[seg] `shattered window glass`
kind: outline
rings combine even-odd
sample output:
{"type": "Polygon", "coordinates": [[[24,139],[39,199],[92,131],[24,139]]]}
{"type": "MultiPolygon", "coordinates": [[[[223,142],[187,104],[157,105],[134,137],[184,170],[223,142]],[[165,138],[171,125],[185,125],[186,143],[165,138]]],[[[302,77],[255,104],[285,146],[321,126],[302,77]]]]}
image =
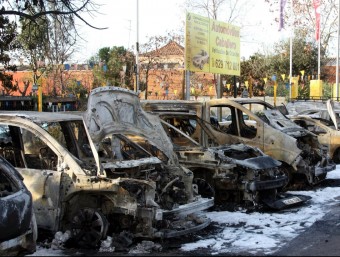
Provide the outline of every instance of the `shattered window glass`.
{"type": "Polygon", "coordinates": [[[45,123],[41,126],[52,135],[56,140],[76,157],[80,159],[88,157],[93,157],[93,155],[84,125],[83,121],[63,121],[61,122],[57,122],[45,123]]]}
{"type": "Polygon", "coordinates": [[[0,167],[0,197],[5,197],[19,191],[19,187],[15,185],[14,181],[11,180],[3,170],[3,169],[7,167],[1,166],[0,167]]]}
{"type": "Polygon", "coordinates": [[[54,138],[64,146],[66,146],[66,141],[61,127],[59,123],[57,122],[53,122],[49,123],[44,123],[42,126],[45,130],[51,134],[54,138]]]}
{"type": "MultiPolygon", "coordinates": [[[[214,107],[210,108],[210,113],[213,114],[217,113],[221,113],[222,117],[221,121],[218,122],[218,126],[214,126],[214,124],[212,124],[214,128],[225,133],[232,135],[248,138],[254,138],[257,133],[257,126],[256,121],[250,119],[249,115],[238,109],[232,106],[222,106],[218,107],[214,107]]],[[[259,110],[264,110],[260,105],[259,110]]],[[[252,108],[249,104],[248,108],[252,108]]]]}
{"type": "Polygon", "coordinates": [[[39,137],[28,130],[22,129],[22,139],[24,147],[24,155],[26,163],[27,168],[39,169],[57,170],[57,156],[49,146],[39,137]]]}
{"type": "MultiPolygon", "coordinates": [[[[84,157],[93,157],[93,155],[90,145],[84,125],[82,121],[76,121],[74,122],[70,122],[71,134],[74,135],[77,146],[76,148],[79,149],[79,158],[81,159],[84,157]]],[[[78,156],[78,154],[75,154],[75,156],[78,156]]]]}
{"type": "Polygon", "coordinates": [[[12,140],[10,135],[8,126],[6,125],[1,125],[0,128],[0,145],[5,145],[11,142],[12,140]]]}
{"type": "Polygon", "coordinates": [[[0,144],[0,155],[3,157],[14,166],[17,167],[25,167],[25,165],[22,154],[21,147],[21,146],[18,133],[19,129],[18,127],[10,127],[7,125],[3,124],[2,126],[1,124],[1,131],[5,131],[4,136],[6,134],[0,144]]]}
{"type": "Polygon", "coordinates": [[[198,145],[194,143],[190,138],[199,143],[201,127],[200,126],[195,119],[191,119],[184,116],[185,117],[180,117],[176,116],[178,117],[164,117],[164,121],[168,123],[169,125],[162,124],[166,132],[174,144],[178,146],[195,146],[198,145]]]}

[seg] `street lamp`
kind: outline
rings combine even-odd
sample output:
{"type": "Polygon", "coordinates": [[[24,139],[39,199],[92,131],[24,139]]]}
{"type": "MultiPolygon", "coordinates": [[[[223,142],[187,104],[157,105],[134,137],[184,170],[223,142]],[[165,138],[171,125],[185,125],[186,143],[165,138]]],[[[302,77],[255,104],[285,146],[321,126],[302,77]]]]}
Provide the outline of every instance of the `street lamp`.
{"type": "Polygon", "coordinates": [[[136,0],[137,8],[137,34],[136,51],[136,92],[138,92],[140,87],[139,78],[139,41],[138,43],[139,39],[139,0],[136,0]]]}

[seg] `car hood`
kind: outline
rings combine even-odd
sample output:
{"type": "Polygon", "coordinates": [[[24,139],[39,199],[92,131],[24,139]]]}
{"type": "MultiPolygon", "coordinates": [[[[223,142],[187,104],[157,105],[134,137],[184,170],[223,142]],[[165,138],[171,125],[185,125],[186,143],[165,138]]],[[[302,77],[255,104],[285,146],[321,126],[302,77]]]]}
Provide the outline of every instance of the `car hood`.
{"type": "Polygon", "coordinates": [[[143,110],[141,106],[138,94],[130,90],[117,87],[107,86],[105,87],[100,87],[92,90],[88,100],[88,104],[87,109],[84,115],[89,131],[94,141],[97,142],[109,133],[126,134],[130,133],[144,137],[153,145],[163,152],[169,159],[173,158],[173,147],[163,128],[159,117],[148,113],[143,110]]]}
{"type": "Polygon", "coordinates": [[[209,150],[213,152],[222,162],[230,163],[252,169],[267,169],[277,167],[281,165],[281,162],[276,160],[269,156],[265,154],[257,148],[252,147],[244,144],[234,144],[232,145],[225,145],[217,147],[211,147],[209,150]]]}
{"type": "Polygon", "coordinates": [[[269,109],[271,110],[264,110],[263,113],[270,125],[276,129],[295,138],[296,138],[302,137],[310,133],[307,130],[296,124],[291,120],[285,116],[278,110],[274,109],[269,109]]]}

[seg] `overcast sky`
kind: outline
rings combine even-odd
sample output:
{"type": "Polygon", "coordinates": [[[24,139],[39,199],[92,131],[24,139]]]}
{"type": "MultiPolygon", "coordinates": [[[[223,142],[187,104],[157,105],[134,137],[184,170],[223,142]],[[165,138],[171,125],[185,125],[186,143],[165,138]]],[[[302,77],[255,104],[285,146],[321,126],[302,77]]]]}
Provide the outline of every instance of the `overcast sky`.
{"type": "MultiPolygon", "coordinates": [[[[108,30],[95,30],[81,23],[81,33],[85,40],[73,60],[81,63],[97,53],[99,49],[103,47],[122,46],[129,48],[136,45],[137,39],[137,0],[126,0],[122,1],[114,0],[94,0],[101,6],[96,15],[91,17],[85,16],[86,20],[92,25],[98,27],[108,27],[108,30]]],[[[185,0],[138,0],[138,12],[139,16],[138,23],[138,42],[142,44],[147,42],[147,37],[161,35],[166,35],[167,32],[184,30],[185,14],[184,4],[185,0]]],[[[245,25],[241,30],[241,55],[246,57],[265,46],[271,48],[272,43],[279,40],[287,36],[286,31],[278,33],[278,25],[272,21],[278,14],[269,12],[264,0],[252,0],[247,2],[245,19],[243,22],[245,25]]],[[[217,20],[226,21],[222,17],[217,20]]]]}

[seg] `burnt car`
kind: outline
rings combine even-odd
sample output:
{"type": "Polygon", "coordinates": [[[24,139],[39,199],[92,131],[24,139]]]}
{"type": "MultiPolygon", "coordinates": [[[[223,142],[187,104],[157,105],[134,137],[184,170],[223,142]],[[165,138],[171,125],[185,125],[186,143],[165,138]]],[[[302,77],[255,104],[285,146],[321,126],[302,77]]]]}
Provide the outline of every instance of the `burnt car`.
{"type": "Polygon", "coordinates": [[[329,158],[327,146],[320,144],[317,139],[316,135],[296,124],[292,121],[280,111],[270,104],[260,99],[251,98],[251,99],[238,98],[234,99],[218,99],[210,100],[205,102],[202,114],[207,121],[212,113],[217,113],[222,116],[232,115],[232,123],[227,127],[220,126],[214,128],[218,136],[220,144],[231,143],[242,143],[258,147],[266,154],[282,162],[286,168],[291,184],[295,182],[300,182],[312,186],[318,184],[326,178],[328,172],[335,169],[337,165],[329,158]],[[250,120],[254,121],[251,126],[244,121],[243,114],[247,114],[250,120]]]}
{"type": "Polygon", "coordinates": [[[265,154],[258,148],[243,144],[229,144],[221,145],[211,124],[203,120],[197,116],[197,110],[200,110],[201,103],[188,101],[170,101],[145,100],[141,102],[144,110],[156,114],[161,118],[164,129],[171,140],[175,151],[181,164],[193,171],[196,182],[202,195],[208,195],[214,193],[215,199],[215,204],[220,206],[236,204],[241,204],[248,208],[259,208],[263,206],[275,209],[284,209],[305,202],[309,197],[287,194],[281,192],[288,182],[285,171],[280,162],[265,154]]]}
{"type": "Polygon", "coordinates": [[[297,115],[289,116],[289,118],[295,122],[295,123],[316,135],[320,144],[327,146],[329,155],[336,164],[340,164],[340,134],[339,127],[340,115],[339,117],[340,111],[338,110],[334,110],[332,105],[329,100],[327,103],[327,109],[315,109],[305,110],[301,112],[297,115]]]}
{"type": "MultiPolygon", "coordinates": [[[[193,182],[193,172],[181,165],[173,152],[171,143],[163,130],[158,117],[153,117],[142,110],[137,93],[126,89],[107,86],[92,90],[89,97],[87,109],[83,114],[89,132],[100,157],[100,161],[107,178],[112,179],[125,178],[134,181],[141,181],[154,184],[154,197],[152,204],[158,208],[158,219],[162,218],[158,226],[169,231],[160,236],[164,238],[183,235],[197,231],[209,225],[210,221],[201,211],[206,210],[214,205],[213,197],[203,197],[197,193],[197,186],[193,182]]],[[[146,231],[145,227],[141,227],[142,223],[132,217],[119,220],[117,226],[124,228],[141,228],[146,231]]],[[[156,231],[154,225],[149,218],[149,227],[156,231]]],[[[135,188],[137,194],[141,189],[135,188]]],[[[154,236],[159,234],[155,231],[154,236]]]]}
{"type": "MultiPolygon", "coordinates": [[[[118,161],[113,164],[112,170],[116,170],[119,175],[112,177],[106,173],[107,167],[103,168],[99,160],[98,154],[81,115],[66,113],[22,112],[2,111],[0,115],[0,126],[3,130],[8,132],[7,140],[1,144],[1,155],[13,165],[21,174],[28,189],[32,192],[33,200],[33,206],[39,231],[54,233],[61,231],[71,231],[70,241],[81,247],[92,248],[98,247],[101,240],[106,238],[109,233],[126,231],[136,237],[147,238],[165,238],[170,236],[197,230],[208,225],[210,220],[206,220],[186,230],[175,222],[168,224],[167,216],[173,217],[181,211],[175,203],[172,209],[162,209],[156,202],[157,175],[150,169],[158,166],[161,161],[154,159],[147,159],[138,165],[146,169],[141,169],[147,179],[132,178],[125,175],[131,170],[131,161],[118,161]],[[176,229],[170,230],[170,224],[176,229]]],[[[166,198],[168,191],[177,180],[169,182],[168,188],[164,188],[162,197],[166,198]]],[[[185,207],[190,209],[194,204],[189,202],[185,207]]],[[[182,198],[191,196],[185,193],[182,198]]],[[[190,174],[182,180],[190,178],[190,174]]],[[[188,225],[194,222],[187,221],[188,225]]]]}
{"type": "Polygon", "coordinates": [[[0,238],[0,256],[10,256],[34,253],[36,249],[37,231],[37,226],[33,209],[33,202],[32,195],[23,182],[23,178],[17,170],[8,162],[2,157],[0,157],[0,231],[1,229],[0,238]]]}

